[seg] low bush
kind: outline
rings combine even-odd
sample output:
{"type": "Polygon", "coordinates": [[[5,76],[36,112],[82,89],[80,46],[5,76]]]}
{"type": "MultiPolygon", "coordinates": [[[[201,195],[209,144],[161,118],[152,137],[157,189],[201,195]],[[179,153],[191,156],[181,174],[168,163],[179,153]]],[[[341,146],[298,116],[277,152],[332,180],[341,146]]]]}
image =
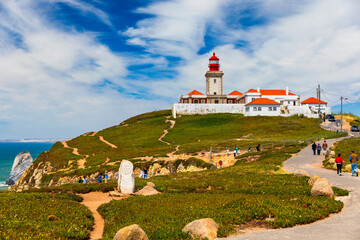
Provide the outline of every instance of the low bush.
{"type": "Polygon", "coordinates": [[[77,196],[64,194],[56,195],[41,193],[0,193],[0,239],[76,239],[80,240],[89,238],[89,232],[93,224],[93,217],[89,209],[79,203],[81,199],[77,196]]]}

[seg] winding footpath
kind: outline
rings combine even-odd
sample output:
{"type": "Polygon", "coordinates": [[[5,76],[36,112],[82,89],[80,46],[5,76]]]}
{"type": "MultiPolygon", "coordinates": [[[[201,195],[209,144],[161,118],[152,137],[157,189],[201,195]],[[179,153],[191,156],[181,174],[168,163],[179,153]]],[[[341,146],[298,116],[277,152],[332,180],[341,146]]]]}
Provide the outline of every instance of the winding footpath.
{"type": "MultiPolygon", "coordinates": [[[[322,168],[322,161],[324,160],[324,156],[314,156],[312,153],[311,146],[308,146],[301,151],[295,156],[286,161],[283,165],[283,168],[287,171],[294,172],[298,169],[302,169],[308,172],[311,176],[315,174],[323,178],[329,179],[330,183],[334,186],[346,189],[350,191],[349,197],[346,197],[344,201],[344,208],[341,213],[332,216],[321,221],[306,225],[302,225],[291,228],[275,230],[267,230],[250,233],[227,238],[227,240],[261,240],[296,239],[338,240],[342,239],[351,240],[360,239],[360,226],[359,222],[360,214],[360,177],[352,177],[350,173],[343,173],[343,176],[337,176],[336,171],[322,168]]],[[[330,147],[338,140],[333,139],[327,141],[330,147]]],[[[343,160],[348,162],[348,158],[343,160]]]]}

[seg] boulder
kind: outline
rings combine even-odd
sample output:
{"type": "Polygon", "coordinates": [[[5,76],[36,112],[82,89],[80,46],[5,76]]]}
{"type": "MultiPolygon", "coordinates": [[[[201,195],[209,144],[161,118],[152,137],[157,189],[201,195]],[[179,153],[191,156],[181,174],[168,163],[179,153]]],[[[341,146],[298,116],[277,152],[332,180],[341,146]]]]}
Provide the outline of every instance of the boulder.
{"type": "Polygon", "coordinates": [[[159,193],[156,189],[150,186],[146,185],[144,188],[135,193],[136,195],[140,195],[145,196],[155,195],[159,193]]]}
{"type": "Polygon", "coordinates": [[[155,163],[151,166],[150,166],[148,171],[149,177],[154,176],[160,173],[160,171],[162,167],[160,164],[156,163],[155,163]]]}
{"type": "Polygon", "coordinates": [[[185,168],[182,163],[180,163],[177,168],[177,172],[181,172],[185,171],[185,168]]]}
{"type": "Polygon", "coordinates": [[[119,168],[118,189],[120,189],[121,193],[131,194],[134,193],[135,185],[135,179],[133,173],[133,165],[130,161],[126,160],[122,160],[122,161],[119,168]]]}
{"type": "Polygon", "coordinates": [[[328,162],[332,164],[335,163],[335,159],[334,158],[330,158],[328,162]]]}
{"type": "Polygon", "coordinates": [[[146,234],[143,229],[138,226],[137,224],[134,224],[123,228],[118,231],[113,239],[114,240],[148,240],[148,238],[146,234]]]}
{"type": "Polygon", "coordinates": [[[299,169],[294,172],[294,176],[299,176],[297,177],[305,176],[310,177],[310,176],[305,170],[299,169]]]}
{"type": "Polygon", "coordinates": [[[309,185],[312,186],[319,178],[320,180],[320,177],[316,175],[312,176],[308,181],[309,185]]]}
{"type": "Polygon", "coordinates": [[[323,178],[319,178],[321,179],[316,180],[311,190],[311,196],[326,196],[332,198],[334,198],[334,193],[330,183],[328,179],[323,178]]]}
{"type": "Polygon", "coordinates": [[[218,226],[214,220],[210,218],[204,218],[206,219],[202,219],[196,220],[186,225],[182,230],[184,232],[189,234],[194,239],[203,239],[205,238],[209,239],[213,239],[217,237],[218,226]]]}
{"type": "Polygon", "coordinates": [[[351,164],[347,164],[345,167],[345,171],[351,172],[351,164]]]}
{"type": "Polygon", "coordinates": [[[331,156],[335,156],[335,151],[331,150],[330,153],[331,156]]]}
{"type": "Polygon", "coordinates": [[[137,167],[136,169],[135,167],[135,170],[133,172],[134,177],[137,178],[139,177],[141,170],[141,169],[137,167]]]}
{"type": "Polygon", "coordinates": [[[7,181],[6,182],[7,185],[12,185],[21,177],[28,167],[32,164],[33,160],[29,152],[25,151],[20,153],[15,157],[13,165],[11,170],[10,175],[7,181]]]}
{"type": "Polygon", "coordinates": [[[196,167],[197,166],[190,165],[192,166],[189,166],[186,170],[186,172],[193,172],[200,171],[204,170],[204,169],[196,167]]]}
{"type": "Polygon", "coordinates": [[[157,175],[166,175],[170,174],[170,172],[166,167],[162,167],[164,168],[161,168],[159,174],[157,175]]]}
{"type": "Polygon", "coordinates": [[[153,188],[156,188],[155,184],[151,182],[147,182],[147,186],[149,186],[153,188]]]}

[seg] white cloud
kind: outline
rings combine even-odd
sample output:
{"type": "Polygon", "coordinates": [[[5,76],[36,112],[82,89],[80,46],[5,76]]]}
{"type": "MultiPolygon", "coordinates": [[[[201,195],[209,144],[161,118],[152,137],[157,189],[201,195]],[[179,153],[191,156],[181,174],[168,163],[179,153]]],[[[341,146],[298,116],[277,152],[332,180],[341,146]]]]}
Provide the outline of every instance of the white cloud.
{"type": "Polygon", "coordinates": [[[32,1],[26,0],[14,0],[1,3],[0,26],[0,126],[1,138],[44,137],[74,137],[84,132],[99,129],[116,124],[128,117],[138,113],[153,110],[155,106],[165,106],[163,102],[155,100],[149,101],[134,98],[118,91],[126,91],[131,87],[125,78],[128,74],[125,58],[111,52],[109,48],[98,42],[92,35],[75,31],[67,32],[61,30],[49,23],[47,19],[32,9],[32,1]],[[13,41],[15,36],[18,41],[13,41]]]}
{"type": "MultiPolygon", "coordinates": [[[[219,32],[219,45],[214,49],[221,60],[221,66],[225,73],[224,78],[224,87],[228,93],[234,89],[242,91],[257,87],[266,88],[284,88],[288,85],[292,91],[302,93],[302,97],[315,96],[315,88],[319,82],[325,92],[335,92],[340,95],[356,97],[357,91],[348,91],[357,87],[360,77],[360,44],[360,21],[358,14],[360,7],[360,2],[353,0],[338,1],[334,0],[300,1],[284,1],[280,0],[266,1],[227,1],[222,4],[218,2],[198,1],[194,5],[189,1],[173,1],[154,4],[138,12],[154,14],[154,17],[139,22],[136,28],[130,28],[126,34],[131,37],[136,37],[154,45],[148,45],[148,52],[158,52],[163,55],[180,56],[186,61],[176,69],[180,75],[174,80],[158,81],[148,85],[153,93],[171,96],[175,93],[185,94],[193,89],[204,92],[205,86],[205,80],[204,75],[211,52],[201,55],[195,54],[203,47],[206,26],[212,26],[211,38],[217,37],[215,31],[219,32]],[[268,19],[268,22],[245,29],[239,24],[229,24],[232,18],[237,18],[235,11],[239,11],[239,16],[250,5],[256,8],[255,15],[268,19]],[[247,43],[246,47],[240,48],[235,45],[239,40],[247,43]],[[181,11],[191,6],[193,12],[181,11]],[[214,25],[214,15],[217,21],[214,25]]],[[[338,100],[339,96],[327,95],[331,102],[338,100]]]]}

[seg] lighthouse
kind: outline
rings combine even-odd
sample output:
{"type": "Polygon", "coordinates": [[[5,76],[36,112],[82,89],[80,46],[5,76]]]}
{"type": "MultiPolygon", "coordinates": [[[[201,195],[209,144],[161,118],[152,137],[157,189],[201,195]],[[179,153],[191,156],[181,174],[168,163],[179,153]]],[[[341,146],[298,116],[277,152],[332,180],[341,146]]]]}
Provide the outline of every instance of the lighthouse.
{"type": "Polygon", "coordinates": [[[205,75],[206,79],[206,94],[212,99],[211,103],[224,103],[223,100],[224,97],[223,92],[223,80],[222,78],[224,74],[220,69],[219,59],[213,52],[213,56],[209,59],[209,69],[206,73],[205,75]]]}

